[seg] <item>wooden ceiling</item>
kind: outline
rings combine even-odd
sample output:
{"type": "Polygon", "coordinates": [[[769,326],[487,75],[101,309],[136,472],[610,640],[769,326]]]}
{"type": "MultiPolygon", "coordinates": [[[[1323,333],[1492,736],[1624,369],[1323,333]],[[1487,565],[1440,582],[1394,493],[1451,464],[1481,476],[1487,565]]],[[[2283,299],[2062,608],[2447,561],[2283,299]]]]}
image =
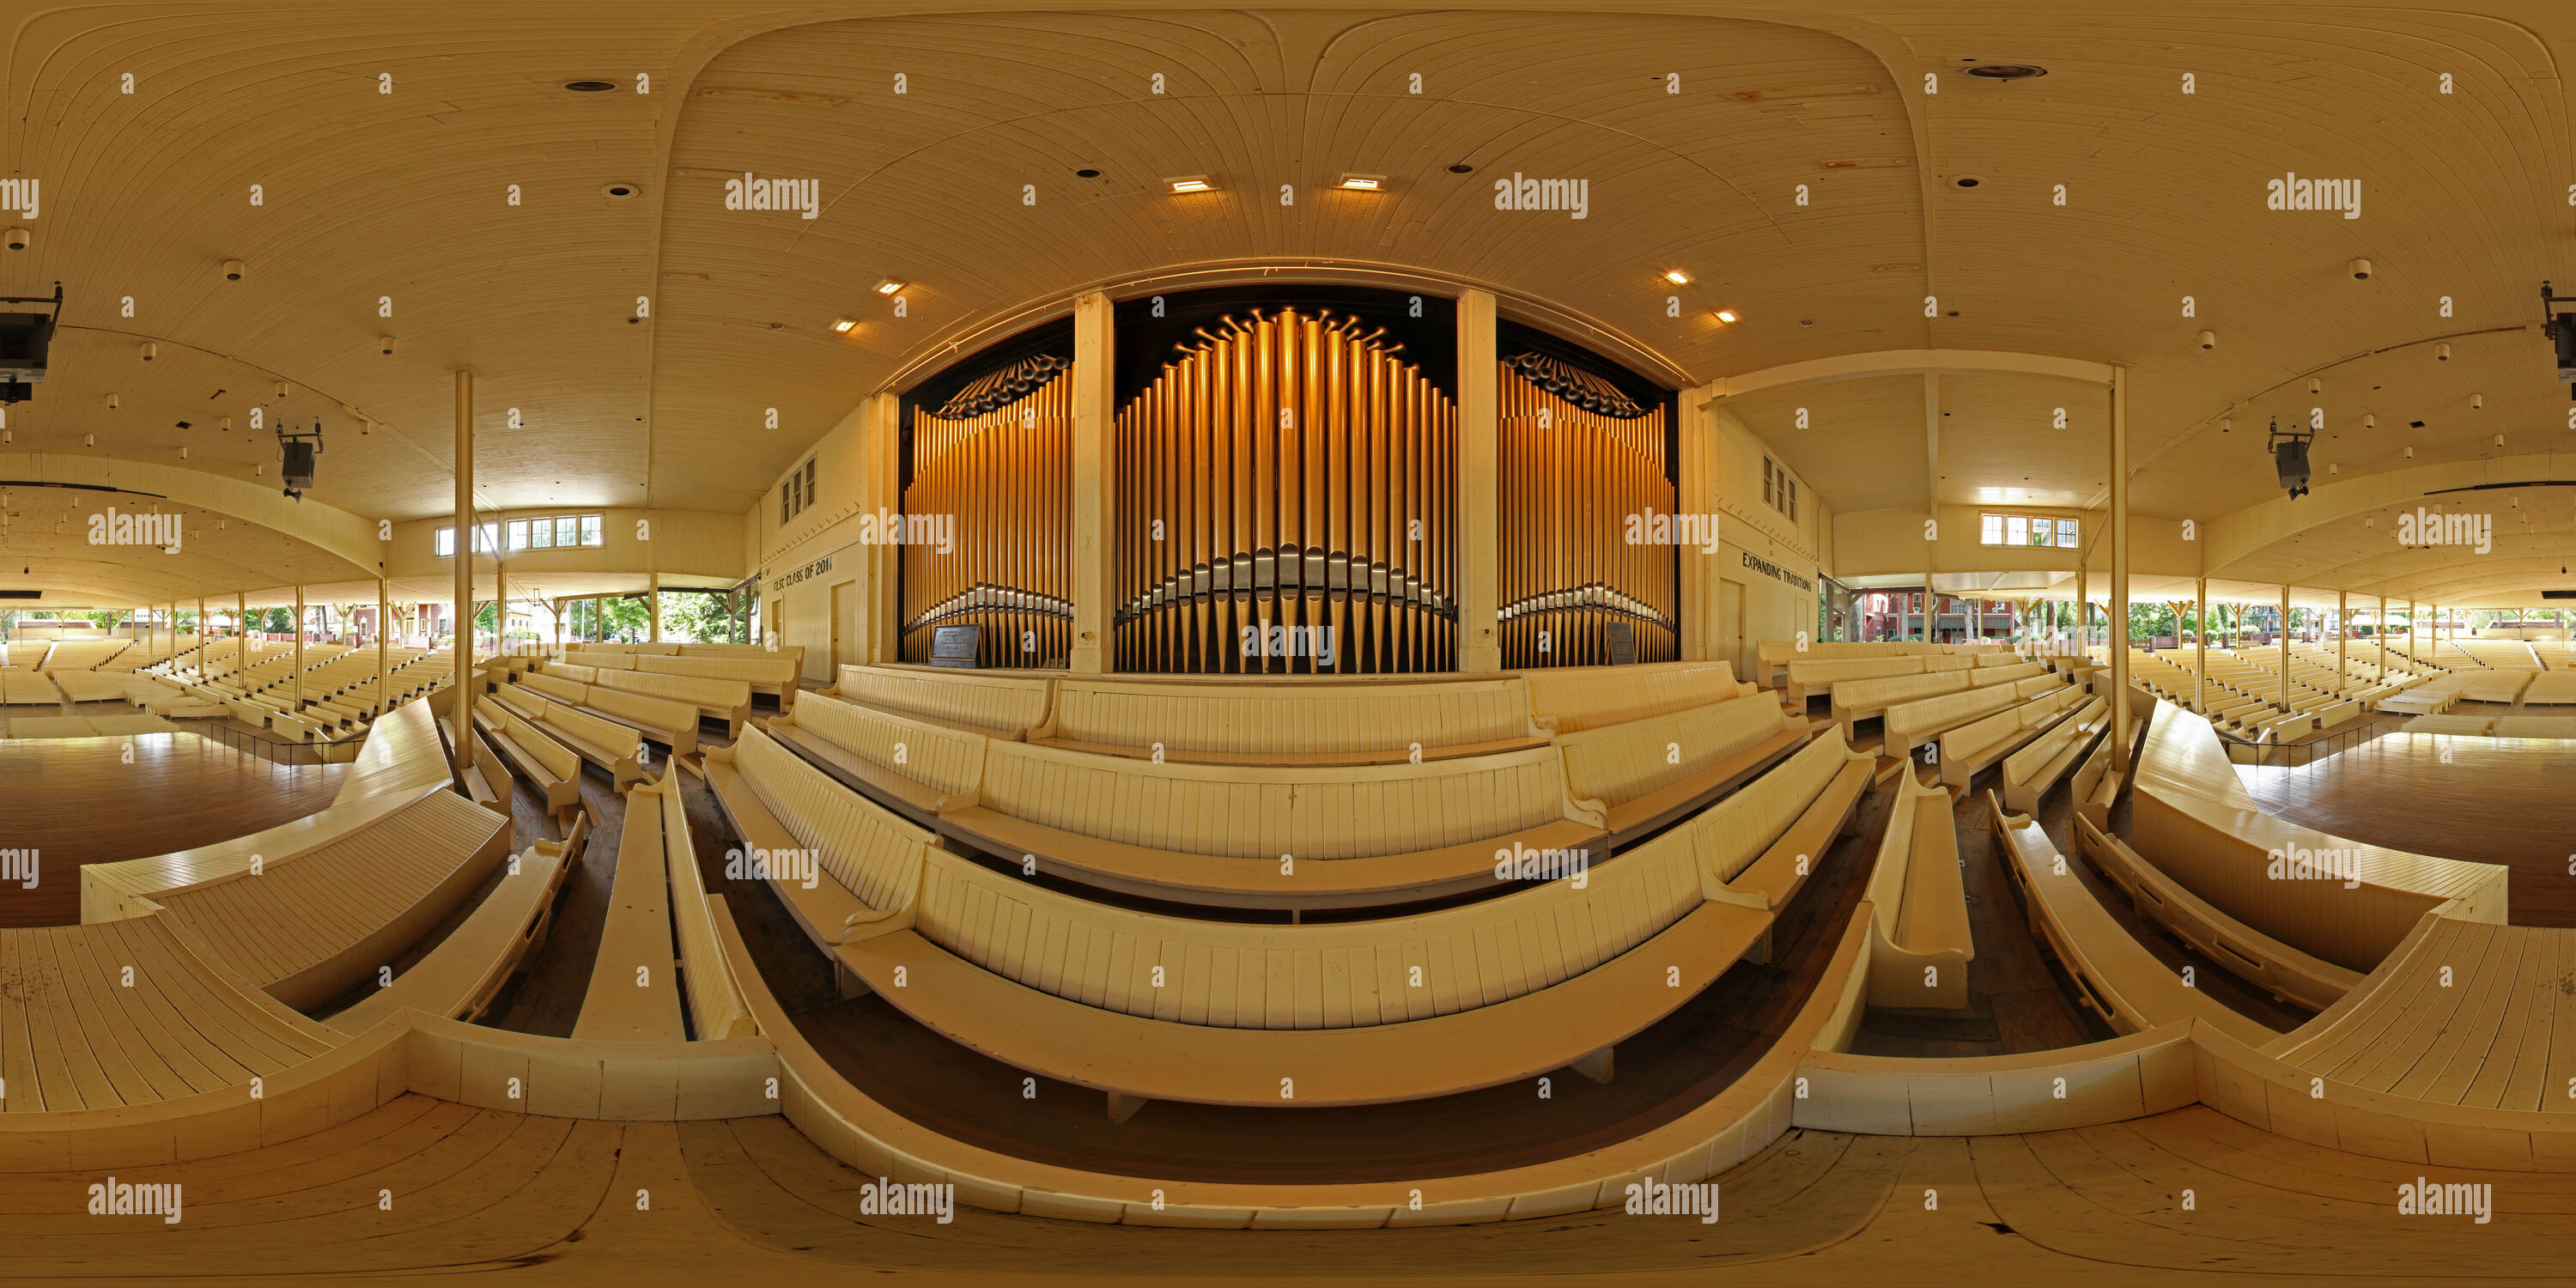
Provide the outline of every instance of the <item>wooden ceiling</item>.
{"type": "MultiPolygon", "coordinates": [[[[2541,278],[2569,283],[2566,108],[2555,70],[2576,15],[2538,3],[2440,11],[2315,3],[2076,15],[2000,3],[1839,3],[1673,15],[1336,9],[874,16],[735,3],[614,7],[537,0],[475,11],[314,3],[184,10],[69,3],[9,29],[7,173],[44,182],[30,249],[0,253],[0,293],[68,292],[53,376],[6,420],[17,450],[163,462],[265,483],[279,418],[329,434],[313,501],[374,521],[440,514],[449,504],[451,371],[478,373],[478,486],[489,506],[642,506],[739,514],[868,393],[912,377],[994,321],[1187,266],[1395,267],[1491,287],[1599,327],[1694,382],[1839,354],[1922,347],[2024,351],[2127,365],[2138,512],[2213,520],[2276,496],[2260,426],[2324,409],[2317,463],[2342,479],[2424,462],[2576,451],[2536,322],[2541,278]],[[2290,173],[2361,181],[2362,218],[2264,209],[2264,181],[2290,173]],[[818,181],[818,216],[723,209],[723,179],[744,174],[818,181]],[[1493,209],[1495,177],[1587,178],[1588,217],[1493,209]],[[1962,74],[1992,61],[2043,65],[2046,77],[2001,83],[1962,74]],[[1334,191],[1345,171],[1386,176],[1380,193],[1334,191]],[[1218,191],[1176,198],[1164,180],[1204,174],[1218,191]],[[900,318],[876,283],[905,282],[900,318]]],[[[2100,505],[2104,482],[2099,395],[2039,376],[1947,378],[1938,480],[1926,474],[1921,393],[1902,377],[1767,391],[1737,409],[1840,512],[1986,500],[2100,505]]],[[[2279,541],[2214,574],[2372,587],[2422,573],[2327,555],[2331,531],[2279,541]]],[[[248,542],[178,576],[217,592],[320,574],[248,542]]],[[[55,575],[123,593],[161,574],[68,552],[55,575]]],[[[2493,564],[2429,573],[2512,595],[2493,564]]]]}

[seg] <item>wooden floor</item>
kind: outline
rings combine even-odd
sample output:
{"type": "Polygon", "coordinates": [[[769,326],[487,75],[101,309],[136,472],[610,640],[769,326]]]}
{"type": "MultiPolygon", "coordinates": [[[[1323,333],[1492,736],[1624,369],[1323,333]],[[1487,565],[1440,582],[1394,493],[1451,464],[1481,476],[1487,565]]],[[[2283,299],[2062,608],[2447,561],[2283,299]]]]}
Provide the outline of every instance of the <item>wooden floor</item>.
{"type": "MultiPolygon", "coordinates": [[[[79,922],[78,865],[155,855],[239,837],[315,813],[331,804],[345,766],[281,766],[186,732],[109,738],[54,738],[0,741],[0,846],[38,851],[38,885],[25,890],[18,881],[0,882],[0,927],[63,925],[79,922]]],[[[81,715],[97,715],[115,704],[83,704],[81,715]]]]}
{"type": "Polygon", "coordinates": [[[2248,790],[2264,811],[2335,835],[2417,853],[2510,867],[2509,920],[2516,925],[2576,927],[2576,882],[2569,879],[2568,799],[2576,776],[2576,741],[2400,733],[2390,732],[2302,767],[2244,769],[2248,790]]]}
{"type": "Polygon", "coordinates": [[[377,1274],[565,1284],[887,1282],[961,1284],[1223,1282],[1705,1284],[2241,1284],[2260,1274],[2291,1283],[2398,1284],[2466,1277],[2559,1283],[2576,1248],[2576,1176],[2511,1172],[2487,1177],[2351,1156],[2270,1136],[2198,1107],[2109,1127],[1978,1139],[1862,1137],[1798,1130],[1720,1178],[1723,1219],[1629,1217],[1615,1209],[1493,1225],[1358,1232],[1214,1231],[1105,1226],[957,1209],[953,1221],[861,1215],[859,1187],[873,1180],[829,1159],[779,1117],[678,1124],[575,1121],[478,1110],[413,1096],[311,1137],[202,1163],[118,1169],[119,1182],[182,1184],[182,1219],[86,1216],[82,1199],[95,1174],[16,1175],[0,1180],[0,1276],[15,1281],[227,1278],[237,1282],[377,1274]],[[2433,1180],[2493,1182],[2493,1221],[2397,1215],[2396,1186],[2431,1172],[2433,1180]]]}

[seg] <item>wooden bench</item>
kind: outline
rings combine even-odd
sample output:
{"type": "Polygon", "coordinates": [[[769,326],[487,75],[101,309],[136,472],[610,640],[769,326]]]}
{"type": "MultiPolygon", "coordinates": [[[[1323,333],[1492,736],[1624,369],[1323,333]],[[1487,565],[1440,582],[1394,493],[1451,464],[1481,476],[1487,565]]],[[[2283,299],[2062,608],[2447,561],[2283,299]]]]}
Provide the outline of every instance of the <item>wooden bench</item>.
{"type": "Polygon", "coordinates": [[[2058,960],[2075,985],[2078,1004],[2096,1013],[2118,1033],[2134,1033],[2185,1020],[2204,1022],[2256,1047],[2280,1035],[2187,984],[2134,939],[2086,888],[2079,874],[2032,819],[2005,813],[1989,792],[1989,807],[2004,872],[2023,896],[2031,931],[2058,960]]]}
{"type": "Polygon", "coordinates": [[[590,686],[594,695],[605,690],[697,706],[701,719],[711,718],[725,722],[728,738],[738,737],[750,714],[751,688],[747,681],[716,679],[575,666],[551,663],[541,674],[556,673],[590,686]]]}
{"type": "Polygon", "coordinates": [[[878,666],[843,666],[838,669],[837,694],[845,701],[908,717],[945,724],[993,737],[1024,741],[1029,730],[1046,724],[1053,691],[1051,681],[1039,678],[950,672],[934,674],[931,669],[878,666]]]}
{"type": "Polygon", "coordinates": [[[662,792],[677,792],[679,784],[667,775],[661,781],[628,791],[616,867],[593,969],[571,1037],[576,1040],[679,1041],[686,1038],[671,930],[662,792]]]}
{"type": "MultiPolygon", "coordinates": [[[[1671,834],[1688,836],[1701,860],[1712,888],[1754,901],[1775,914],[1786,908],[1838,838],[1848,830],[1871,781],[1876,759],[1828,735],[1819,737],[1745,787],[1699,813],[1671,834]]],[[[1752,959],[1768,962],[1771,947],[1767,930],[1752,959]]]]}
{"type": "Polygon", "coordinates": [[[1471,756],[1543,746],[1550,732],[1531,718],[1529,684],[1519,678],[1337,686],[1260,684],[1206,685],[1065,678],[1056,681],[1048,714],[1026,740],[1071,751],[1214,765],[1370,765],[1471,756]]]}
{"type": "Polygon", "coordinates": [[[610,775],[614,790],[623,791],[630,783],[644,781],[648,775],[642,764],[645,749],[640,731],[571,706],[530,696],[538,704],[537,721],[549,735],[610,775]]]}
{"type": "Polygon", "coordinates": [[[1954,666],[1933,666],[1933,657],[1893,657],[1886,658],[1817,659],[1792,661],[1786,668],[1787,683],[1783,694],[1792,705],[1802,704],[1820,693],[1829,696],[1834,685],[1841,682],[1948,671],[1973,669],[1973,660],[1964,660],[1954,666]]]}
{"type": "Polygon", "coordinates": [[[723,937],[733,922],[724,898],[708,893],[694,852],[685,798],[676,778],[666,774],[658,792],[666,880],[671,899],[673,929],[685,997],[698,1041],[720,1041],[761,1037],[743,987],[735,973],[723,937]]]}
{"type": "Polygon", "coordinates": [[[1703,867],[1686,835],[1671,832],[1578,881],[1561,879],[1486,901],[1384,921],[1281,926],[1199,921],[1092,904],[965,860],[793,758],[755,729],[738,746],[708,752],[707,779],[746,847],[761,854],[815,848],[826,898],[772,873],[772,883],[853,985],[872,989],[935,1031],[1014,1065],[1113,1093],[1113,1116],[1148,1098],[1275,1106],[1287,1076],[1295,1104],[1356,1104],[1416,1098],[1506,1082],[1579,1063],[1598,1077],[1609,1073],[1608,1047],[1683,1003],[1757,942],[1770,917],[1737,898],[1708,899],[1703,867]],[[1524,947],[1513,961],[1476,949],[1501,934],[1524,947]],[[1379,1045],[1355,1045],[1336,1034],[1377,1033],[1379,1045]],[[842,925],[841,907],[874,920],[842,925]],[[1479,1024],[1440,1022],[1484,1014],[1479,1024]]]}
{"type": "Polygon", "coordinates": [[[1830,713],[1846,742],[1856,739],[1858,721],[1883,716],[1886,708],[1970,689],[1979,673],[1971,669],[1889,676],[1840,682],[1833,687],[1830,703],[1830,713]]]}
{"type": "Polygon", "coordinates": [[[1784,713],[1774,694],[1759,693],[1616,725],[1601,726],[1558,736],[1568,788],[1574,798],[1603,804],[1610,845],[1614,850],[1697,810],[1754,778],[1808,742],[1810,730],[1805,717],[1784,713]]]}
{"type": "Polygon", "coordinates": [[[1923,784],[1906,766],[1896,775],[1897,791],[1867,887],[1872,912],[1868,1004],[1879,1007],[1957,1009],[1968,1005],[1967,964],[1975,956],[1957,847],[1952,797],[1947,791],[1923,784]]]}
{"type": "Polygon", "coordinates": [[[1521,673],[1536,726],[1564,734],[1644,719],[1678,709],[1705,706],[1754,694],[1759,686],[1736,681],[1731,664],[1720,660],[1611,666],[1537,669],[1521,673]]]}
{"type": "Polygon", "coordinates": [[[2134,906],[2214,961],[2282,1001],[2314,1011],[2324,1011],[2360,984],[2363,975],[2311,956],[2247,927],[2181,886],[2125,844],[2080,817],[2075,822],[2076,850],[2129,896],[2134,906]]]}
{"type": "Polygon", "coordinates": [[[562,842],[541,841],[511,860],[499,883],[447,937],[390,983],[326,1019],[335,1030],[355,1035],[406,1009],[470,1022],[478,1020],[512,974],[542,945],[551,926],[553,906],[570,867],[577,861],[586,837],[586,816],[562,842]]]}
{"type": "Polygon", "coordinates": [[[308,1009],[333,998],[371,976],[449,914],[508,858],[510,823],[450,792],[437,791],[337,840],[262,864],[258,872],[244,871],[157,895],[157,902],[213,948],[224,962],[289,1006],[308,1009]]]}
{"type": "Polygon", "coordinates": [[[2024,701],[1943,733],[1937,742],[1940,779],[1946,785],[1966,789],[1972,782],[1975,774],[1998,763],[2044,733],[2073,712],[2084,695],[2076,686],[2060,684],[2024,701]]]}
{"type": "MultiPolygon", "coordinates": [[[[2023,699],[2014,684],[1971,688],[1886,708],[1881,720],[1882,736],[1880,754],[1893,757],[1910,755],[1916,747],[1933,742],[1942,733],[2018,704],[2023,699]]],[[[2054,684],[2054,677],[2038,677],[2054,684]]]]}
{"type": "Polygon", "coordinates": [[[1000,856],[1033,861],[1045,872],[1128,893],[1210,905],[1256,907],[1359,907],[1491,888],[1497,853],[1597,851],[1607,825],[1603,810],[1569,795],[1561,754],[1553,747],[1412,765],[1270,768],[1165,764],[1084,755],[1025,743],[988,738],[976,800],[940,810],[939,831],[1000,856]]]}
{"type": "Polygon", "coordinates": [[[512,711],[479,703],[475,709],[475,722],[479,730],[490,738],[493,746],[543,798],[547,809],[560,817],[580,806],[581,757],[512,711]]]}
{"type": "Polygon", "coordinates": [[[2378,963],[2432,908],[2458,899],[2462,918],[2501,921],[2505,915],[2507,868],[2404,852],[2325,834],[2260,811],[2206,720],[2162,704],[2153,712],[2131,790],[2133,847],[2159,870],[2247,927],[2346,969],[2364,970],[2378,963]],[[2297,852],[2337,860],[2342,879],[2273,879],[2274,860],[2297,852]]]}
{"type": "Polygon", "coordinates": [[[536,671],[517,673],[513,678],[515,684],[552,701],[574,705],[583,705],[587,699],[589,685],[558,676],[536,671]]]}
{"type": "Polygon", "coordinates": [[[479,729],[472,733],[468,764],[462,776],[465,793],[472,800],[507,817],[511,814],[515,781],[506,764],[479,729]]]}
{"type": "Polygon", "coordinates": [[[934,827],[943,807],[965,808],[975,803],[983,775],[987,738],[949,726],[909,718],[850,704],[828,694],[808,694],[795,712],[771,718],[761,726],[771,736],[835,778],[923,827],[934,827]]]}
{"type": "Polygon", "coordinates": [[[760,657],[699,657],[638,654],[634,659],[633,671],[699,678],[712,678],[747,682],[753,692],[770,694],[778,699],[781,710],[790,709],[799,696],[801,680],[798,663],[782,658],[760,657]]]}
{"type": "Polygon", "coordinates": [[[594,717],[633,729],[645,738],[664,744],[674,758],[696,752],[703,709],[692,703],[653,697],[604,686],[590,686],[580,709],[594,717]]]}
{"type": "Polygon", "coordinates": [[[2075,769],[2109,725],[2109,703],[2097,698],[2089,700],[2082,708],[2046,729],[2036,738],[2003,759],[2003,776],[2005,803],[2017,813],[2030,813],[2055,784],[2075,769]]]}

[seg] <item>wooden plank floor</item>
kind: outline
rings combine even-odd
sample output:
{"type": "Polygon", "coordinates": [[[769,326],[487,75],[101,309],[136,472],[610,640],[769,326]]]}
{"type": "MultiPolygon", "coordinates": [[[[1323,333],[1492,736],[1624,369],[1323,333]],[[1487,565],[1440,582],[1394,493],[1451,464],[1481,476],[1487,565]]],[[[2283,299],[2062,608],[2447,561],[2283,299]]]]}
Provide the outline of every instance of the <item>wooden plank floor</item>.
{"type": "Polygon", "coordinates": [[[2576,740],[2513,739],[2401,733],[2389,733],[2300,768],[2246,770],[2247,788],[2264,811],[2339,836],[2410,852],[2509,866],[2509,920],[2516,925],[2576,927],[2576,883],[2567,878],[2569,847],[2564,825],[2568,784],[2576,781],[2576,740]]]}
{"type": "Polygon", "coordinates": [[[580,1122],[478,1110],[413,1096],[301,1140],[193,1164],[117,1169],[120,1182],[183,1184],[183,1220],[85,1215],[86,1172],[0,1176],[0,1276],[13,1280],[394,1275],[573,1284],[840,1282],[862,1276],[948,1284],[1302,1282],[1367,1283],[1942,1284],[2244,1284],[2261,1275],[2292,1283],[2391,1284],[2474,1278],[2558,1281],[2576,1248],[2576,1175],[2476,1174],[2351,1156],[2271,1136],[2199,1107],[2107,1127],[1972,1140],[1880,1138],[1796,1130],[1720,1178],[1723,1220],[1627,1217],[1615,1209],[1491,1225],[1375,1231],[1216,1231],[1106,1226],[958,1209],[953,1221],[861,1215],[859,1187],[872,1180],[828,1158],[780,1117],[674,1124],[580,1122]],[[2397,1216],[2396,1185],[2422,1176],[2493,1183],[2493,1219],[2397,1216]]]}
{"type": "MultiPolygon", "coordinates": [[[[37,850],[40,866],[36,888],[24,889],[18,881],[0,882],[0,928],[73,924],[79,921],[78,865],[150,856],[239,837],[314,813],[330,805],[346,766],[281,766],[185,732],[117,738],[55,738],[0,741],[0,847],[37,850]]],[[[106,714],[113,704],[84,704],[83,716],[106,714]]]]}

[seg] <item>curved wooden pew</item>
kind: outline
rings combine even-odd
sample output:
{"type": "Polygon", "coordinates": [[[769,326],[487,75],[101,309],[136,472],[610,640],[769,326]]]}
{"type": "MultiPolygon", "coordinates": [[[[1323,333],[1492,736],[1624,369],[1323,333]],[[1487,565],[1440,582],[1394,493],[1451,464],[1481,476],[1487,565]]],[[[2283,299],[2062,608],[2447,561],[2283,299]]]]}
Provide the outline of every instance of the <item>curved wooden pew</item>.
{"type": "Polygon", "coordinates": [[[2055,689],[2070,688],[2062,675],[2046,674],[1977,687],[1884,708],[1881,718],[1882,737],[1881,754],[1892,756],[1911,754],[1914,748],[1931,742],[1947,731],[2010,708],[2055,689]]]}
{"type": "Polygon", "coordinates": [[[2030,813],[2053,786],[2076,768],[2108,728],[2110,715],[2109,703],[2097,698],[2043,731],[2040,735],[2003,759],[2004,803],[2016,813],[2030,813]]]}
{"type": "Polygon", "coordinates": [[[479,732],[491,739],[492,746],[543,796],[547,810],[561,817],[580,807],[581,755],[547,735],[505,704],[477,704],[473,718],[479,732]]]}
{"type": "Polygon", "coordinates": [[[1953,816],[1953,799],[1947,791],[1921,783],[1908,767],[1900,767],[1895,798],[1865,895],[1873,909],[1869,971],[1869,1004],[1880,1007],[1957,1009],[1967,1005],[1967,964],[1974,956],[1953,816]]]}
{"type": "Polygon", "coordinates": [[[344,1034],[359,1034],[406,1008],[443,1018],[476,1021],[519,965],[541,946],[552,923],[552,908],[571,864],[577,861],[586,837],[585,818],[563,842],[540,842],[513,858],[500,881],[467,918],[434,948],[392,981],[325,1020],[344,1034]]]}
{"type": "Polygon", "coordinates": [[[1976,1136],[2060,1131],[2123,1122],[2199,1103],[2192,1021],[2185,1020],[2074,1047],[1983,1057],[1925,1058],[1876,1056],[1827,1051],[1812,1052],[1799,1067],[1809,1093],[1796,1102],[1794,1125],[1815,1130],[1894,1136],[1976,1136]]]}
{"type": "Polygon", "coordinates": [[[728,738],[738,737],[750,714],[751,688],[747,681],[592,667],[568,663],[548,662],[538,674],[549,675],[588,686],[596,700],[603,691],[696,706],[699,718],[724,721],[728,738]]]}
{"type": "Polygon", "coordinates": [[[2012,706],[1944,732],[1938,740],[1941,782],[1966,789],[1977,773],[2000,762],[2068,718],[2078,709],[2085,694],[2073,685],[2059,684],[2012,706]]]}
{"type": "Polygon", "coordinates": [[[2004,871],[2022,893],[2033,933],[2055,955],[2076,986],[2079,1004],[2094,1011],[2118,1033],[2132,1033],[2186,1020],[2199,1020],[2259,1047],[2279,1034],[2187,985],[2144,948],[2106,911],[2035,821],[2003,812],[1989,793],[1989,806],[2004,871]]]}
{"type": "Polygon", "coordinates": [[[572,1034],[575,1040],[676,1041],[686,1038],[672,937],[662,793],[678,791],[678,784],[667,775],[660,782],[628,790],[617,862],[592,973],[572,1034]]]}
{"type": "Polygon", "coordinates": [[[1029,730],[1045,725],[1053,692],[1051,681],[1035,677],[937,672],[932,668],[842,665],[838,670],[837,694],[845,701],[998,738],[1024,741],[1029,730]]]}
{"type": "Polygon", "coordinates": [[[449,791],[432,793],[338,840],[216,879],[155,895],[153,900],[207,944],[229,966],[291,1007],[314,1007],[357,985],[448,915],[506,859],[511,838],[509,821],[449,791]]]}
{"type": "Polygon", "coordinates": [[[1490,754],[1544,745],[1549,731],[1531,719],[1529,685],[1520,679],[1437,680],[1401,685],[1240,684],[1200,685],[1067,678],[1055,680],[1047,716],[1026,734],[1029,742],[1080,752],[1199,764],[1261,766],[1389,764],[1490,754]]]}
{"type": "MultiPolygon", "coordinates": [[[[1750,898],[1724,891],[1695,829],[1676,829],[1602,868],[1491,900],[1387,921],[1288,926],[1204,922],[1090,904],[961,859],[752,731],[738,747],[709,752],[707,777],[751,854],[813,854],[813,888],[788,864],[767,875],[843,972],[938,1031],[1009,1062],[1128,1097],[1278,1105],[1281,1076],[1299,1079],[1293,1103],[1373,1103],[1491,1085],[1581,1061],[1607,1070],[1602,1047],[1658,1018],[1754,946],[1771,920],[1750,898]],[[1384,1030],[1382,1045],[1297,1044],[1285,1033],[1234,1043],[1243,1030],[1384,1030]],[[1421,1020],[1507,1006],[1500,1017],[1424,1030],[1421,1020]],[[1614,962],[1620,969],[1570,990],[1614,962]]],[[[1774,838],[1731,819],[1725,839],[1762,849],[1774,838]]]]}
{"type": "Polygon", "coordinates": [[[1785,713],[1772,695],[1758,693],[1624,723],[1594,727],[1557,736],[1568,788],[1575,799],[1604,805],[1609,845],[1617,848],[1687,815],[1743,785],[1807,743],[1811,730],[1805,717],[1785,713]]]}
{"type": "Polygon", "coordinates": [[[1841,682],[1834,685],[1831,700],[1831,716],[1842,728],[1846,741],[1855,738],[1858,720],[1884,716],[1886,708],[1971,689],[2021,681],[2050,673],[2043,664],[2033,662],[2002,666],[1983,666],[1841,682]]]}
{"type": "Polygon", "coordinates": [[[1753,695],[1759,687],[1735,680],[1731,664],[1723,661],[1694,661],[1615,666],[1535,669],[1519,675],[1527,685],[1529,706],[1537,725],[1562,735],[1644,719],[1679,709],[1705,706],[1753,695]]]}
{"type": "Polygon", "coordinates": [[[2137,852],[2185,888],[2246,926],[2348,971],[2374,966],[2408,934],[2426,911],[2458,899],[2455,915],[2474,920],[2504,920],[2507,868],[2373,847],[2292,824],[2257,809],[2207,720],[2160,702],[2148,728],[2134,783],[2132,842],[2137,852]]]}
{"type": "Polygon", "coordinates": [[[1352,767],[1247,768],[1111,760],[1032,744],[989,739],[975,799],[942,807],[938,829],[1001,856],[1032,856],[1041,869],[1107,888],[1188,902],[1271,907],[1363,906],[1489,888],[1498,853],[1596,851],[1607,827],[1602,808],[1569,795],[1561,754],[1553,747],[1427,763],[1352,767]]]}
{"type": "Polygon", "coordinates": [[[928,722],[855,705],[828,694],[809,694],[796,711],[772,718],[760,725],[770,736],[840,780],[923,827],[934,827],[942,806],[963,806],[974,801],[983,777],[987,738],[950,725],[928,722]]]}
{"type": "Polygon", "coordinates": [[[2363,975],[2315,958],[2243,925],[2172,880],[2115,837],[2110,836],[2083,817],[2074,822],[2077,850],[2125,892],[2139,912],[2151,917],[2212,960],[2283,1001],[2318,1012],[2327,1009],[2361,983],[2363,975]]]}

